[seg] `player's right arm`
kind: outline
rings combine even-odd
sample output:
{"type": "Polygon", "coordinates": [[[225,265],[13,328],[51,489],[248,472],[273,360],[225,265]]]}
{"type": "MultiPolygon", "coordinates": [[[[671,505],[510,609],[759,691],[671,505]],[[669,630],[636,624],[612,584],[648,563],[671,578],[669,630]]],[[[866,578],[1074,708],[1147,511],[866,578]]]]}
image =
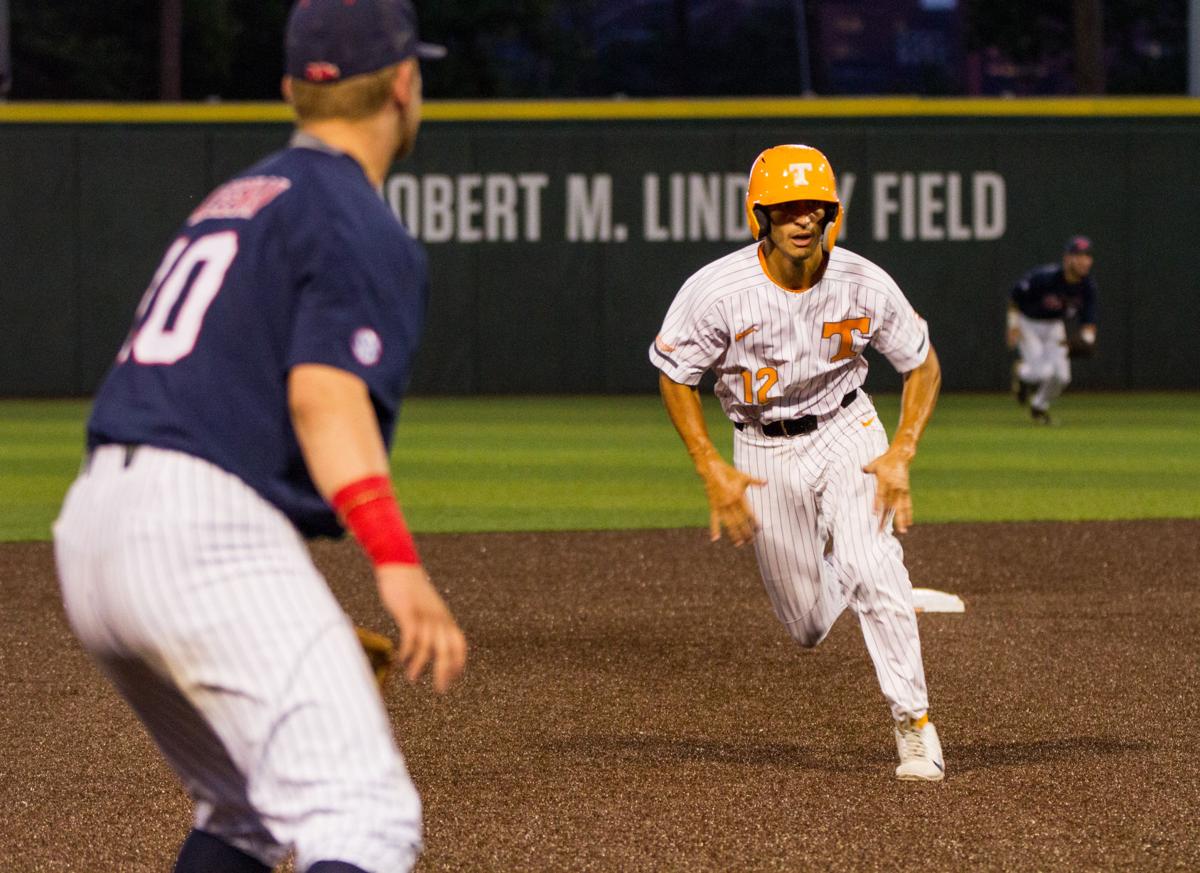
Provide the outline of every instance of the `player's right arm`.
{"type": "Polygon", "coordinates": [[[765,481],[753,478],[729,464],[722,458],[709,437],[697,388],[676,382],[660,373],[659,382],[660,392],[669,417],[683,441],[704,484],[710,508],[710,532],[712,541],[719,540],[723,527],[735,545],[740,546],[752,540],[757,526],[757,521],[745,497],[746,487],[765,485],[765,481]]]}
{"type": "Polygon", "coordinates": [[[1006,328],[1005,335],[1006,345],[1010,350],[1016,348],[1020,341],[1021,334],[1019,317],[1020,313],[1020,302],[1030,294],[1031,284],[1031,274],[1026,274],[1011,288],[1006,315],[1006,328]]]}
{"type": "MultiPolygon", "coordinates": [[[[388,458],[365,382],[351,372],[327,365],[310,363],[293,366],[288,378],[288,399],[291,421],[311,477],[322,497],[336,506],[335,496],[357,483],[389,480],[388,458]]],[[[373,561],[380,599],[398,626],[400,637],[399,657],[410,681],[416,681],[428,665],[432,665],[433,685],[439,692],[447,690],[464,668],[467,649],[465,639],[451,613],[419,562],[373,561]]],[[[392,499],[389,482],[382,500],[392,499]]]]}

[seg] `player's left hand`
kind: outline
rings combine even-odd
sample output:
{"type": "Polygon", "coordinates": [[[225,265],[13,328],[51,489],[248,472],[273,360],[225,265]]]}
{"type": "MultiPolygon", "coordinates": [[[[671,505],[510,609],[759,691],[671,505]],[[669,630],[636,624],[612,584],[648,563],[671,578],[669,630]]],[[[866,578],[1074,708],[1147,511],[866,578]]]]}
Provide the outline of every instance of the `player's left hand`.
{"type": "Polygon", "coordinates": [[[863,467],[863,472],[876,476],[876,493],[874,510],[879,517],[881,531],[886,525],[889,514],[894,513],[893,524],[897,533],[905,533],[912,522],[912,507],[909,477],[909,459],[900,451],[890,447],[886,452],[863,467]]]}
{"type": "Polygon", "coordinates": [[[381,602],[391,615],[400,632],[400,644],[397,659],[402,666],[409,682],[416,682],[429,665],[431,669],[433,688],[440,693],[444,693],[463,671],[467,655],[466,641],[452,614],[420,565],[384,564],[376,567],[375,571],[381,602]]]}

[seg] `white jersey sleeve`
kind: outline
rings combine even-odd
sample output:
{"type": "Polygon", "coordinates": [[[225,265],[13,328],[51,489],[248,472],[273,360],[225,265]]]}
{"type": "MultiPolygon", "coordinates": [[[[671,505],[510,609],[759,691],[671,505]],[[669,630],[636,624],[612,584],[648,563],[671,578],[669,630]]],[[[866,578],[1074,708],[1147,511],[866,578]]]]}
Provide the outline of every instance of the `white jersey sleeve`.
{"type": "Polygon", "coordinates": [[[667,313],[660,331],[649,349],[650,361],[674,382],[695,386],[704,374],[725,354],[730,344],[728,320],[722,302],[737,291],[737,286],[730,288],[729,276],[747,273],[745,252],[738,252],[705,267],[688,279],[679,290],[667,313]]]}
{"type": "Polygon", "coordinates": [[[929,349],[928,328],[886,271],[861,256],[840,247],[833,250],[822,278],[810,289],[800,292],[775,285],[755,243],[706,265],[681,286],[649,351],[650,361],[670,379],[694,387],[708,369],[715,374],[714,392],[731,421],[760,423],[831,413],[863,384],[868,365],[862,354],[868,345],[875,347],[899,372],[908,372],[924,361],[929,349]]]}
{"type": "Polygon", "coordinates": [[[872,341],[872,347],[884,355],[898,372],[906,373],[921,365],[928,355],[930,345],[928,324],[915,310],[894,281],[884,273],[886,280],[883,286],[884,294],[881,322],[872,341]]]}
{"type": "Polygon", "coordinates": [[[650,349],[650,361],[672,380],[680,384],[695,385],[723,352],[728,343],[727,335],[718,323],[712,308],[702,313],[677,313],[674,305],[669,312],[662,330],[656,338],[650,349]]]}

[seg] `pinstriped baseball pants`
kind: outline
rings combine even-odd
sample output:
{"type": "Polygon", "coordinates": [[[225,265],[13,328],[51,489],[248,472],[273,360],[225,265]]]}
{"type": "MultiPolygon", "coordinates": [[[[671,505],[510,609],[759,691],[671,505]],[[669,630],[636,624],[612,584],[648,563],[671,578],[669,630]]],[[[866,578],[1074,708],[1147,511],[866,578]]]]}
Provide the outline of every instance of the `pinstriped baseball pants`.
{"type": "Polygon", "coordinates": [[[1059,397],[1071,380],[1071,370],[1065,325],[1063,319],[1033,319],[1019,313],[1018,318],[1020,329],[1018,376],[1022,381],[1038,384],[1038,389],[1031,398],[1031,405],[1038,409],[1047,410],[1053,401],[1059,397]]]}
{"type": "Polygon", "coordinates": [[[370,871],[408,871],[415,863],[421,840],[420,803],[392,735],[391,726],[352,626],[311,561],[301,538],[283,515],[240,480],[200,458],[142,446],[127,465],[123,446],[101,446],[70,489],[54,531],[56,558],[67,617],[82,644],[135,711],[195,802],[195,825],[273,867],[294,847],[298,871],[319,860],[344,860],[370,871]]]}
{"type": "Polygon", "coordinates": [[[883,531],[873,510],[875,477],[862,472],[862,467],[887,450],[887,436],[869,399],[861,390],[854,403],[832,415],[810,434],[791,437],[766,437],[752,427],[734,433],[734,466],[768,484],[747,489],[748,498],[761,526],[754,541],[761,576],[777,617],[800,644],[809,648],[822,641],[846,607],[857,615],[882,690],[894,718],[921,717],[929,707],[911,586],[900,545],[888,524],[883,531]]]}

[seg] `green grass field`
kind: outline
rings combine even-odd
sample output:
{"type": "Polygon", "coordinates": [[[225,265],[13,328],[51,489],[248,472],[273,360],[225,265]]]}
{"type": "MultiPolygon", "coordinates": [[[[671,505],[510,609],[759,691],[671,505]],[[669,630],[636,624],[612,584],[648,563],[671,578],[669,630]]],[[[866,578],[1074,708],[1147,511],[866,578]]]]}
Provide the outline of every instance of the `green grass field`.
{"type": "MultiPolygon", "coordinates": [[[[407,402],[397,436],[392,468],[411,524],[416,531],[552,530],[698,526],[708,523],[703,493],[679,441],[655,396],[532,398],[414,398],[407,402]]],[[[1079,393],[1066,395],[1055,409],[1057,427],[1036,429],[1007,395],[945,395],[941,400],[913,470],[917,522],[1200,517],[1200,394],[1119,394],[1079,393]]],[[[45,540],[59,503],[78,466],[87,403],[80,401],[0,401],[0,540],[45,540]]],[[[711,428],[727,458],[732,434],[711,397],[705,399],[711,428]]],[[[882,396],[876,402],[890,431],[898,415],[898,397],[882,396]]]]}

